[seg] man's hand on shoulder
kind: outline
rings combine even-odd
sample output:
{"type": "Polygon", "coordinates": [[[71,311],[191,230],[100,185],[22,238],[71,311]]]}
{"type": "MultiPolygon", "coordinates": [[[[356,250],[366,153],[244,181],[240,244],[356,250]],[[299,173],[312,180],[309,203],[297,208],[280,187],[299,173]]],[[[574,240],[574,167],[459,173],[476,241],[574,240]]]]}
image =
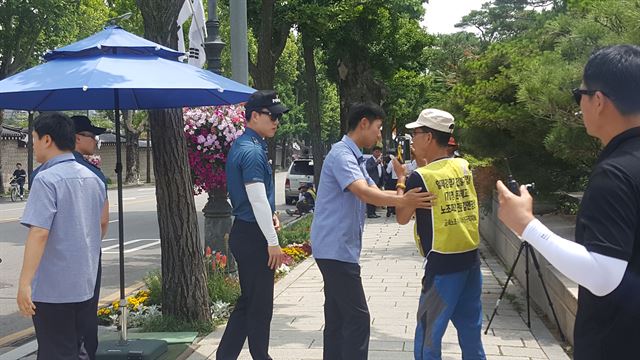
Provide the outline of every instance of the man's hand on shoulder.
{"type": "Polygon", "coordinates": [[[413,188],[404,193],[403,198],[406,207],[415,209],[419,208],[426,209],[430,209],[436,202],[437,196],[429,192],[419,192],[423,189],[420,187],[416,187],[418,188],[413,188]]]}

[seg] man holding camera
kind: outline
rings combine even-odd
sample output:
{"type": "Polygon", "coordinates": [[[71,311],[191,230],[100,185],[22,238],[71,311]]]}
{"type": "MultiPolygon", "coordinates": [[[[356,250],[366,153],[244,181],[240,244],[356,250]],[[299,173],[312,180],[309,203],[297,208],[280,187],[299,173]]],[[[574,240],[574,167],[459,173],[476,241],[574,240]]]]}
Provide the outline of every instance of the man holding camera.
{"type": "MultiPolygon", "coordinates": [[[[416,121],[405,126],[412,130],[413,146],[416,158],[425,159],[427,164],[413,171],[406,182],[406,190],[420,188],[437,196],[438,202],[430,209],[418,209],[403,205],[398,206],[396,215],[398,224],[406,224],[416,214],[416,244],[420,253],[424,257],[425,269],[419,303],[414,344],[414,355],[417,360],[441,359],[441,341],[450,319],[457,330],[463,359],[484,360],[485,355],[481,339],[482,313],[481,293],[482,279],[478,249],[479,242],[477,197],[468,163],[465,159],[449,157],[448,144],[454,125],[454,118],[450,113],[436,109],[424,109],[416,121]]],[[[404,169],[394,160],[398,178],[398,194],[403,194],[404,169]]]]}
{"type": "Polygon", "coordinates": [[[629,359],[638,357],[637,342],[640,337],[640,225],[640,46],[621,45],[604,48],[594,53],[585,65],[581,87],[572,92],[582,111],[584,124],[588,134],[599,139],[604,147],[590,177],[576,221],[575,242],[564,239],[553,233],[532,215],[532,197],[524,186],[520,187],[521,196],[513,195],[501,181],[497,183],[500,205],[498,216],[507,226],[533,246],[552,264],[566,276],[579,284],[578,306],[574,331],[575,359],[629,359]]]}

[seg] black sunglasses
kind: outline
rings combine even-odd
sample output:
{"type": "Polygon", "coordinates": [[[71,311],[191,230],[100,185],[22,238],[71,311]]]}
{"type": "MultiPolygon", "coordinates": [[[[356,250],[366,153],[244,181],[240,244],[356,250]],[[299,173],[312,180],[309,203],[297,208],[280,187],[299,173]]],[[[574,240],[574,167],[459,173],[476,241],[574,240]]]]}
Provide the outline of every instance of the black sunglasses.
{"type": "Polygon", "coordinates": [[[580,106],[581,102],[582,96],[585,95],[593,96],[596,92],[600,92],[604,95],[612,99],[611,97],[607,95],[604,91],[600,90],[593,90],[576,88],[572,90],[572,94],[574,99],[578,106],[579,104],[580,106]]]}
{"type": "Polygon", "coordinates": [[[274,114],[268,111],[255,111],[261,114],[266,115],[270,117],[271,121],[275,122],[280,120],[282,116],[282,114],[274,114]]]}

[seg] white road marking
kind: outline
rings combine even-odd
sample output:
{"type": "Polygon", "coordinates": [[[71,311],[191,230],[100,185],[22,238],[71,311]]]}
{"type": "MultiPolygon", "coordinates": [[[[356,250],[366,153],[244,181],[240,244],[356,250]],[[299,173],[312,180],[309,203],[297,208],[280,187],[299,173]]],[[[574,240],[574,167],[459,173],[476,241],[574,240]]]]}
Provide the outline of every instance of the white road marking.
{"type": "Polygon", "coordinates": [[[24,210],[25,207],[23,206],[24,207],[14,208],[4,209],[0,209],[0,212],[10,211],[19,210],[24,210]]]}
{"type": "MultiPolygon", "coordinates": [[[[134,240],[130,240],[123,243],[125,247],[128,245],[141,242],[152,242],[133,248],[124,250],[124,253],[129,253],[137,251],[151,247],[160,244],[160,239],[136,239],[134,240]]],[[[119,243],[115,245],[106,246],[102,248],[102,253],[107,254],[119,254],[118,250],[110,251],[119,247],[119,243]]],[[[106,239],[102,241],[107,241],[118,240],[116,239],[106,239]]]]}

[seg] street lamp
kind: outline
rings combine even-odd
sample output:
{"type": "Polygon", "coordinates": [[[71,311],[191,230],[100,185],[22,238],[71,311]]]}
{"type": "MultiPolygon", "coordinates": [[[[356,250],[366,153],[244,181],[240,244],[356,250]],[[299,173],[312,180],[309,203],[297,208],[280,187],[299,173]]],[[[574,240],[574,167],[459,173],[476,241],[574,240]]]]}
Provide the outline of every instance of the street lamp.
{"type": "Polygon", "coordinates": [[[207,33],[207,37],[205,43],[204,43],[207,61],[207,69],[217,74],[221,74],[221,54],[225,44],[221,39],[219,33],[220,23],[217,14],[217,0],[208,0],[208,19],[206,23],[207,33]]]}
{"type": "MultiPolygon", "coordinates": [[[[209,247],[215,251],[219,251],[226,255],[229,260],[227,268],[229,272],[235,272],[235,264],[229,250],[228,241],[228,236],[232,226],[231,211],[232,209],[228,201],[226,187],[217,189],[209,190],[208,195],[208,200],[203,210],[205,219],[204,228],[204,248],[209,247]]],[[[204,44],[207,61],[207,69],[217,74],[221,74],[221,52],[226,44],[220,39],[219,32],[220,23],[217,14],[217,0],[208,0],[208,19],[206,23],[207,31],[208,35],[204,44]]]]}

